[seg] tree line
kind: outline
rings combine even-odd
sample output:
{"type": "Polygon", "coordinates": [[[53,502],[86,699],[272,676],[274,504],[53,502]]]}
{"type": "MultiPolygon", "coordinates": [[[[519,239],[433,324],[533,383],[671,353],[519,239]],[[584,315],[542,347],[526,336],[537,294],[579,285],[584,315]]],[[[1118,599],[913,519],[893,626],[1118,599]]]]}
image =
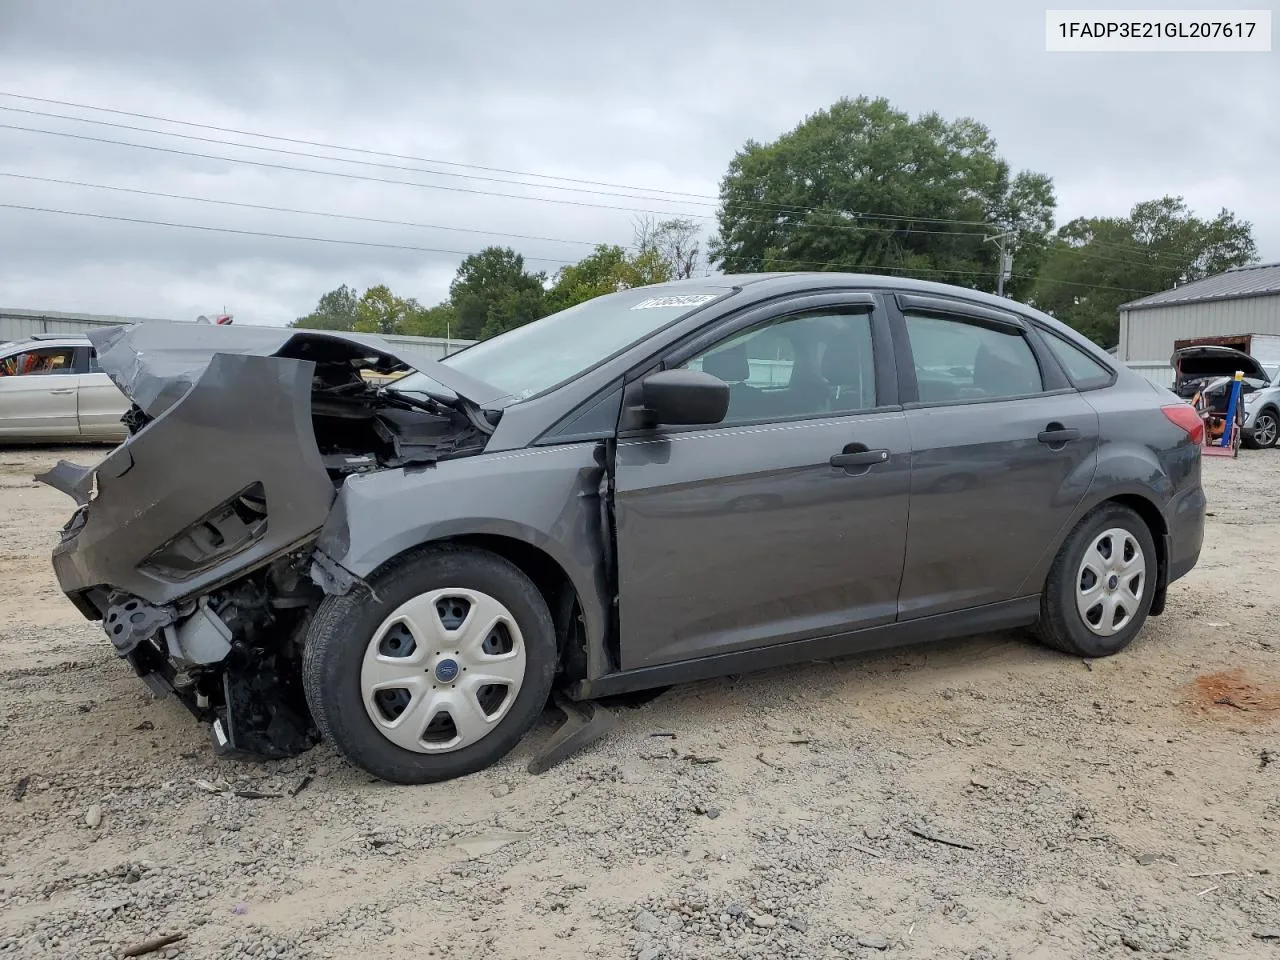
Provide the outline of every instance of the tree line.
{"type": "Polygon", "coordinates": [[[727,273],[798,270],[832,270],[908,276],[994,292],[1002,243],[1013,253],[1004,293],[1054,315],[1107,348],[1117,341],[1119,304],[1258,259],[1251,224],[1224,208],[1208,220],[1195,215],[1180,196],[1166,196],[1137,202],[1124,217],[1082,217],[1056,225],[1057,197],[1049,174],[1025,170],[1013,173],[986,126],[970,118],[949,121],[932,112],[913,119],[883,99],[845,99],[812,115],[771,143],[749,141],[735,154],[720,184],[716,228],[705,249],[698,223],[682,218],[638,221],[631,247],[603,245],[551,276],[526,270],[522,256],[509,247],[488,247],[462,261],[445,302],[427,308],[377,285],[360,294],[345,285],[322,296],[314,312],[297,320],[294,326],[483,339],[604,293],[720,269],[727,273]]]}

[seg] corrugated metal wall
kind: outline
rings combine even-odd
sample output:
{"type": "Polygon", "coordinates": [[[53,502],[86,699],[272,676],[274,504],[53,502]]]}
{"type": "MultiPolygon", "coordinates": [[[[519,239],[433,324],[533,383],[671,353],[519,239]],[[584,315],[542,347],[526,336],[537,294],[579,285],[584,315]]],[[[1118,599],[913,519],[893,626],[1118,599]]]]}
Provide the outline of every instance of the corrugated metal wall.
{"type": "MultiPolygon", "coordinates": [[[[88,330],[109,326],[127,325],[139,322],[177,322],[147,318],[43,312],[0,308],[0,343],[21,340],[40,334],[82,334],[88,330]]],[[[387,336],[387,340],[393,343],[408,356],[438,360],[469,345],[472,341],[465,340],[406,336],[387,336]]]]}
{"type": "Polygon", "coordinates": [[[1125,365],[1139,374],[1152,383],[1165,388],[1172,388],[1174,369],[1166,362],[1152,361],[1126,361],[1125,365]]]}
{"type": "Polygon", "coordinates": [[[1280,294],[1210,302],[1162,306],[1121,312],[1118,358],[1124,361],[1158,361],[1167,364],[1176,340],[1208,336],[1224,336],[1248,333],[1280,334],[1280,294]]]}

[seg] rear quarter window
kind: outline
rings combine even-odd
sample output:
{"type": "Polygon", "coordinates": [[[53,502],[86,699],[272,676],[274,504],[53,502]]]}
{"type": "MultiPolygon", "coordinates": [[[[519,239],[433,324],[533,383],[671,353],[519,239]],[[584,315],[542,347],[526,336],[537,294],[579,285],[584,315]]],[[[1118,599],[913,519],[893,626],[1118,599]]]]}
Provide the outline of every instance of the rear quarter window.
{"type": "Polygon", "coordinates": [[[1073,383],[1078,389],[1089,389],[1109,385],[1113,378],[1113,372],[1078,347],[1052,332],[1043,330],[1043,336],[1050,350],[1065,369],[1073,383]]]}

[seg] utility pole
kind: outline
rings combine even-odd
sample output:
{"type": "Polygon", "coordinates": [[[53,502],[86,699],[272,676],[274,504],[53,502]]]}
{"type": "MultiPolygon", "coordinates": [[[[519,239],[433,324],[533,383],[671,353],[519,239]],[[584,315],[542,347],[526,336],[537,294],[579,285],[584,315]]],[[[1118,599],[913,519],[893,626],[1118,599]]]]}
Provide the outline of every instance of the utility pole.
{"type": "Polygon", "coordinates": [[[1007,231],[997,235],[984,238],[985,242],[992,242],[996,244],[998,253],[997,296],[1004,296],[1004,283],[1011,275],[1013,254],[1009,239],[1015,235],[1017,231],[1007,231]]]}

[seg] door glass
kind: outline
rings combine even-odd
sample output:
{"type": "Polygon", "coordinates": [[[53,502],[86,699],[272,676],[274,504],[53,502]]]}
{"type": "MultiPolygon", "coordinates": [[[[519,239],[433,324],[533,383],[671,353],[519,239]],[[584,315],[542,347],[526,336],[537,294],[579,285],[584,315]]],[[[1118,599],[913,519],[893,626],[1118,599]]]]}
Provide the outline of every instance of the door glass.
{"type": "Polygon", "coordinates": [[[88,354],[88,372],[93,373],[100,373],[102,370],[97,360],[96,350],[90,348],[88,354]]]}
{"type": "Polygon", "coordinates": [[[1082,350],[1055,334],[1049,333],[1044,337],[1051,351],[1066,370],[1075,386],[1084,389],[1110,384],[1112,373],[1100,363],[1089,356],[1082,350]]]}
{"type": "Polygon", "coordinates": [[[1019,331],[992,328],[951,318],[907,314],[905,319],[915,367],[920,402],[936,403],[1023,396],[1043,392],[1042,375],[1032,349],[1019,331]]]}
{"type": "Polygon", "coordinates": [[[31,350],[6,357],[0,360],[0,376],[14,376],[64,374],[74,373],[73,357],[74,353],[73,348],[45,348],[31,350]]]}
{"type": "Polygon", "coordinates": [[[730,385],[730,405],[723,424],[826,415],[870,409],[876,405],[870,319],[867,312],[807,314],[774,319],[736,334],[685,363],[684,368],[706,371],[730,385]]]}

